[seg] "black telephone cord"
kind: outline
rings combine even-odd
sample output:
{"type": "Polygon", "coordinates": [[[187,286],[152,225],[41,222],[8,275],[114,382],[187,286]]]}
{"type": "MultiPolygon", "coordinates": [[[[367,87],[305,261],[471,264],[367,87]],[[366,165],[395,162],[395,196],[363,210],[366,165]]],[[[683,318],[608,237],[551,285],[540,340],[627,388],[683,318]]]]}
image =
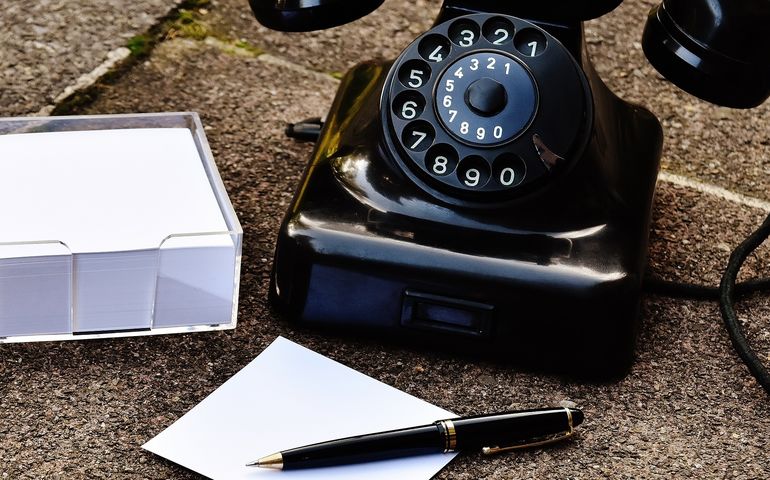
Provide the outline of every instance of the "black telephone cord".
{"type": "Polygon", "coordinates": [[[720,285],[720,310],[727,329],[734,347],[755,378],[768,394],[770,394],[770,374],[749,344],[743,333],[742,328],[737,318],[734,308],[736,292],[736,278],[747,257],[770,236],[770,216],[768,216],[760,227],[735,249],[732,253],[720,285]]]}
{"type": "Polygon", "coordinates": [[[712,287],[687,283],[668,281],[652,277],[645,279],[644,289],[650,293],[680,298],[688,298],[698,300],[718,300],[720,305],[720,311],[728,333],[734,348],[751,373],[766,392],[770,395],[770,373],[748,343],[736,314],[734,305],[736,298],[756,292],[770,291],[770,278],[763,278],[740,283],[736,283],[737,276],[747,257],[770,237],[770,216],[768,216],[759,228],[746,239],[732,252],[719,287],[712,287]]]}

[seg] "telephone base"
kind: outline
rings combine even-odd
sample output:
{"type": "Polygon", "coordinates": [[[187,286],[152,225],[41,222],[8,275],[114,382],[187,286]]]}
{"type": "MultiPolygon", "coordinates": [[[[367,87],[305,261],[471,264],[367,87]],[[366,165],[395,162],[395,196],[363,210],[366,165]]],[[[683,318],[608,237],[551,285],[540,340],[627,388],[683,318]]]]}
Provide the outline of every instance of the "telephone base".
{"type": "Polygon", "coordinates": [[[418,188],[387,153],[381,127],[380,97],[390,64],[373,62],[358,65],[345,76],[311,160],[280,229],[271,284],[271,299],[284,315],[300,325],[330,329],[347,334],[386,337],[432,349],[479,354],[537,369],[593,377],[613,376],[626,372],[633,360],[652,203],[662,144],[661,125],[650,112],[622,101],[608,91],[585,58],[581,62],[590,86],[594,112],[591,141],[572,169],[545,188],[518,199],[481,208],[451,205],[418,188]]]}

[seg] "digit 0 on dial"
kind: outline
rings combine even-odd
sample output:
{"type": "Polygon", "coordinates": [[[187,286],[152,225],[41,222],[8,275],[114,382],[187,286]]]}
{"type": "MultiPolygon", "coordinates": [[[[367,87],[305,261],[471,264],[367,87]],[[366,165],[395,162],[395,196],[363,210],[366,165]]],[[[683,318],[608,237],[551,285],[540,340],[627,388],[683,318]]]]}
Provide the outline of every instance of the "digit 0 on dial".
{"type": "Polygon", "coordinates": [[[570,52],[553,37],[535,25],[514,17],[490,14],[475,14],[453,19],[435,27],[411,44],[395,62],[384,87],[381,109],[386,149],[397,166],[418,186],[438,199],[451,203],[471,206],[509,200],[536,188],[566,169],[583,151],[592,127],[592,104],[586,79],[570,52]]]}

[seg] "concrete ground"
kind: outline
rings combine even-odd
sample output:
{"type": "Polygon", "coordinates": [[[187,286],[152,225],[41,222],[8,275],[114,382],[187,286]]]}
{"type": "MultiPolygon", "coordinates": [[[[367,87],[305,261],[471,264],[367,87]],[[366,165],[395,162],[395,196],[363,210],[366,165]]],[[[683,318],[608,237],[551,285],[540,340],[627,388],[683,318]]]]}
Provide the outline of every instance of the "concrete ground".
{"type": "MultiPolygon", "coordinates": [[[[334,75],[361,59],[394,55],[432,22],[438,2],[388,0],[379,12],[357,23],[320,33],[287,35],[264,30],[253,20],[244,0],[215,0],[192,10],[190,20],[196,28],[168,33],[150,55],[101,88],[94,103],[73,104],[72,114],[195,110],[201,113],[220,171],[245,231],[239,327],[229,332],[109,340],[0,346],[0,478],[193,478],[197,476],[140,449],[140,445],[173,422],[262,351],[278,335],[285,336],[411,394],[461,414],[574,403],[585,410],[587,419],[575,440],[557,447],[489,458],[466,452],[436,477],[441,479],[596,478],[770,478],[769,451],[770,402],[732,350],[715,304],[646,296],[637,361],[628,376],[617,382],[597,385],[519,371],[510,367],[370,342],[335,338],[293,328],[272,314],[266,299],[273,244],[278,227],[312,147],[288,141],[283,135],[284,123],[325,113],[338,86],[334,75]]],[[[665,278],[716,284],[731,250],[770,212],[770,104],[747,112],[714,107],[682,93],[662,79],[645,60],[639,44],[643,19],[652,1],[630,0],[612,14],[587,24],[587,39],[599,72],[618,95],[649,107],[663,122],[666,132],[663,168],[658,187],[649,260],[651,273],[665,278]]],[[[0,53],[0,116],[42,111],[66,88],[163,15],[174,1],[132,2],[129,12],[122,2],[13,1],[0,12],[4,48],[0,53]]],[[[739,311],[754,347],[770,363],[770,302],[759,297],[744,301],[739,311]]],[[[768,274],[769,258],[766,247],[747,265],[746,276],[768,274]]]]}
{"type": "Polygon", "coordinates": [[[35,113],[55,102],[57,96],[68,86],[73,84],[83,75],[93,71],[101,64],[126,53],[117,49],[125,48],[132,37],[147,30],[181,0],[140,0],[128,2],[117,0],[94,1],[90,0],[4,0],[0,14],[0,99],[0,115],[21,115],[35,113]]]}

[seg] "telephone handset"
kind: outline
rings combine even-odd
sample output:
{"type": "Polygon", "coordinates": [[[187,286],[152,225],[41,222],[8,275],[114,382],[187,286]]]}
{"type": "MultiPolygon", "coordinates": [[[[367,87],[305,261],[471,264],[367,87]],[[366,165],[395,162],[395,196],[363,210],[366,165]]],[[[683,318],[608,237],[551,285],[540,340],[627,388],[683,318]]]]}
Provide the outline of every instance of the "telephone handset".
{"type": "Polygon", "coordinates": [[[378,8],[385,0],[250,0],[251,9],[261,24],[269,28],[282,31],[310,31],[328,28],[344,24],[353,21],[370,13],[378,8]]]}
{"type": "Polygon", "coordinates": [[[770,0],[664,0],[661,4],[652,10],[646,25],[642,41],[645,54],[655,68],[668,79],[684,90],[714,104],[736,108],[750,108],[758,106],[770,96],[770,37],[766,32],[770,16],[770,0]]]}
{"type": "MultiPolygon", "coordinates": [[[[662,147],[662,127],[651,113],[615,97],[596,74],[583,47],[581,21],[613,10],[622,0],[524,2],[445,0],[434,28],[417,38],[394,62],[372,61],[355,66],[343,79],[310,162],[279,232],[271,284],[271,299],[290,318],[301,323],[344,331],[369,332],[467,352],[481,352],[542,368],[565,369],[594,375],[623,373],[632,362],[653,195],[662,147]]],[[[690,92],[716,102],[737,107],[760,104],[770,93],[769,61],[761,39],[743,51],[718,34],[726,28],[733,30],[744,14],[767,15],[767,1],[736,0],[721,11],[732,18],[716,16],[720,0],[666,0],[652,13],[642,43],[653,64],[690,92]],[[726,73],[719,68],[737,68],[739,92],[722,93],[726,73]],[[698,17],[696,22],[682,22],[684,11],[698,17]]],[[[319,29],[350,21],[375,9],[381,0],[250,0],[257,19],[271,28],[293,31],[319,29]]]]}

